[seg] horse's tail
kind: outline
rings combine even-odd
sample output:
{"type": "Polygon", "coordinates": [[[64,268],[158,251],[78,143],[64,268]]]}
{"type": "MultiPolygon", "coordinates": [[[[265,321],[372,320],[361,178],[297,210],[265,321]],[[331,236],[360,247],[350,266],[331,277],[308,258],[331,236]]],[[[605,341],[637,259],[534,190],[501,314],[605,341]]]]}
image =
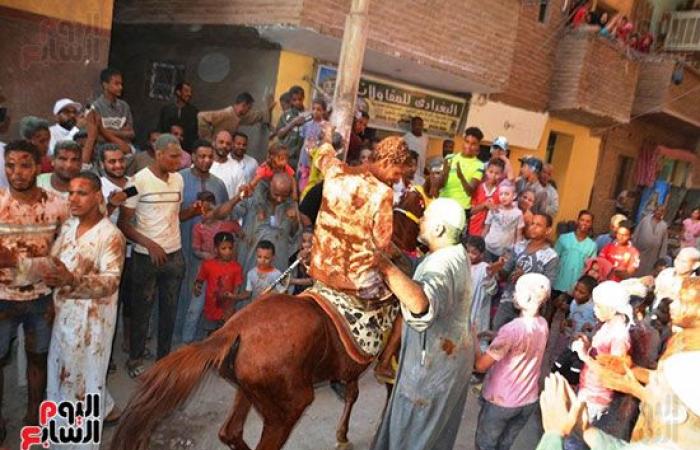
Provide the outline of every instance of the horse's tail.
{"type": "Polygon", "coordinates": [[[186,400],[197,386],[205,373],[212,367],[220,367],[224,364],[230,365],[226,369],[231,378],[235,379],[233,364],[238,348],[240,337],[230,321],[228,324],[205,340],[200,342],[188,345],[161,359],[139,379],[140,383],[126,408],[111,442],[111,450],[144,450],[148,448],[148,441],[157,424],[186,400]]]}

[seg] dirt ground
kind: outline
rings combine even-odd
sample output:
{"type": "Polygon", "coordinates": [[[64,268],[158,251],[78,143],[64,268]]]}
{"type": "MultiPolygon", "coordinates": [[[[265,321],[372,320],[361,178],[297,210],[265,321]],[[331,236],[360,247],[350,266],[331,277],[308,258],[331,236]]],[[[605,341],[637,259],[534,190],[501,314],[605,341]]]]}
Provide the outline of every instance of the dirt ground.
{"type": "MultiPolygon", "coordinates": [[[[204,380],[186,404],[159,427],[152,437],[150,448],[156,450],[215,450],[227,448],[218,439],[218,433],[233,402],[235,388],[211,373],[204,380]]],[[[316,388],[314,401],[297,425],[285,447],[290,450],[330,450],[335,448],[335,427],[342,413],[343,404],[333,392],[327,383],[316,388]]],[[[355,450],[368,449],[378,425],[386,397],[386,390],[374,380],[369,370],[360,380],[360,395],[352,414],[349,436],[355,450]]],[[[26,388],[17,386],[16,352],[13,352],[13,363],[5,369],[4,416],[8,421],[8,436],[4,444],[4,448],[19,449],[19,432],[26,405],[26,388]]],[[[127,375],[124,365],[126,355],[121,350],[121,342],[119,338],[114,352],[118,363],[118,371],[108,378],[108,387],[118,405],[124,407],[136,384],[127,375]]],[[[474,435],[479,408],[477,394],[470,390],[455,450],[474,450],[474,435]]],[[[520,434],[513,448],[519,450],[534,449],[539,441],[535,415],[520,434]]],[[[245,440],[254,449],[262,429],[261,417],[252,411],[246,424],[245,440]]],[[[102,448],[107,449],[115,428],[105,427],[102,448]]]]}

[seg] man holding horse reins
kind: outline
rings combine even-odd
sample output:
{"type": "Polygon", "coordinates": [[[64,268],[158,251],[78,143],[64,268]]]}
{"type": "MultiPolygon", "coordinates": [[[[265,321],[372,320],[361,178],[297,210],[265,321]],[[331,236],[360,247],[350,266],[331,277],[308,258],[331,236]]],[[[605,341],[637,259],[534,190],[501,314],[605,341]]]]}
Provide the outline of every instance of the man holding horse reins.
{"type": "Polygon", "coordinates": [[[377,435],[371,448],[375,450],[452,449],[460,426],[475,356],[472,337],[470,333],[471,283],[468,254],[459,239],[467,224],[464,211],[458,201],[439,197],[429,204],[420,223],[419,241],[427,245],[429,252],[416,269],[412,280],[387,260],[383,260],[380,269],[389,286],[401,303],[404,322],[396,383],[377,435]],[[412,302],[429,304],[423,313],[418,314],[404,306],[412,302]]]}

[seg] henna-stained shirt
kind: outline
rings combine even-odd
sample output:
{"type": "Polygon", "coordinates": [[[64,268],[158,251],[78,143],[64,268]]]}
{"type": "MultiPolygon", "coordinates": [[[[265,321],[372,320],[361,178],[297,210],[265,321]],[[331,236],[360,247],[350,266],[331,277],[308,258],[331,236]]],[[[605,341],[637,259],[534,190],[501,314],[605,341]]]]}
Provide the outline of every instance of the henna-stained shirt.
{"type": "Polygon", "coordinates": [[[335,151],[331,145],[325,143],[319,150],[313,164],[324,174],[324,185],[321,205],[315,226],[310,267],[311,277],[334,289],[353,293],[361,298],[372,299],[383,297],[389,292],[377,267],[377,260],[381,252],[385,252],[390,244],[392,233],[392,211],[393,190],[363,169],[349,167],[335,157],[335,151]]]}
{"type": "Polygon", "coordinates": [[[41,275],[50,263],[49,254],[60,225],[70,216],[68,202],[54,193],[46,191],[40,201],[33,204],[21,203],[14,199],[9,190],[0,189],[0,248],[14,254],[18,259],[18,268],[10,268],[0,269],[0,300],[21,301],[31,300],[50,293],[51,289],[41,280],[41,275]]]}

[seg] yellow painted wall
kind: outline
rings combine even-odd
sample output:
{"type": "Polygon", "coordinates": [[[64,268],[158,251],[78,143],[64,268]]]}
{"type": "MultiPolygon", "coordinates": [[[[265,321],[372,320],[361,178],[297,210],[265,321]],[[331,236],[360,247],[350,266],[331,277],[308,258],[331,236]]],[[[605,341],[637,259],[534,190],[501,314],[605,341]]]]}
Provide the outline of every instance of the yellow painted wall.
{"type": "Polygon", "coordinates": [[[0,5],[6,7],[39,15],[109,30],[112,28],[112,20],[114,0],[2,0],[0,5]]]}
{"type": "Polygon", "coordinates": [[[555,167],[554,178],[559,188],[560,208],[556,221],[571,220],[575,219],[580,210],[588,208],[591,193],[595,177],[600,150],[600,138],[592,136],[588,128],[557,119],[550,118],[540,144],[539,153],[544,157],[549,133],[552,131],[567,135],[573,138],[572,151],[567,155],[559,155],[566,158],[557,162],[557,149],[555,149],[553,162],[555,167]],[[565,169],[561,166],[565,164],[565,169]]]}
{"type": "MultiPolygon", "coordinates": [[[[304,79],[313,79],[314,75],[314,58],[306,55],[282,50],[280,56],[277,77],[277,81],[274,94],[276,102],[281,95],[295,85],[299,85],[304,88],[306,94],[305,99],[305,105],[308,109],[311,105],[312,85],[304,79]]],[[[281,113],[281,108],[278,102],[272,114],[273,125],[276,125],[281,113]]]]}

